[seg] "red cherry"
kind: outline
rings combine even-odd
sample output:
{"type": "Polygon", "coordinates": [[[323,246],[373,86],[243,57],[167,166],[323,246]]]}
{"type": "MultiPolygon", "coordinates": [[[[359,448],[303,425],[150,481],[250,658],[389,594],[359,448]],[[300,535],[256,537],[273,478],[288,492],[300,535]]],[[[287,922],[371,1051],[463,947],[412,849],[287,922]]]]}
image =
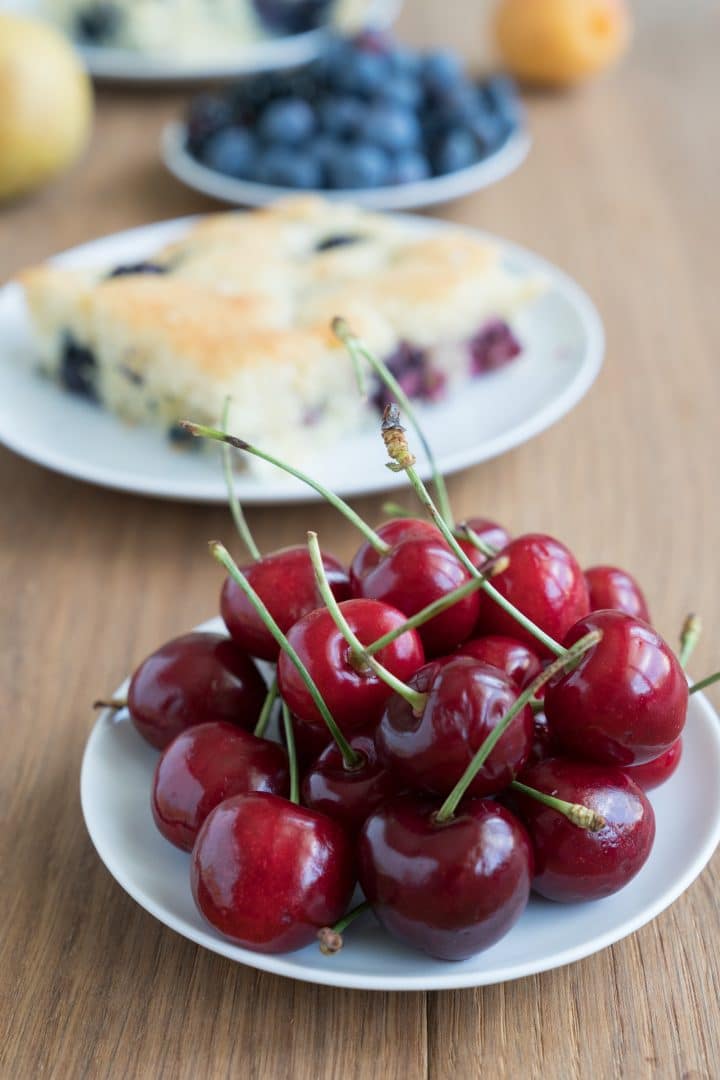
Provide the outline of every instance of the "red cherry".
{"type": "Polygon", "coordinates": [[[155,822],[162,835],[176,846],[189,851],[203,822],[214,807],[228,797],[252,791],[265,791],[284,796],[289,792],[288,756],[280,745],[223,722],[200,724],[180,733],[164,750],[157,763],[152,784],[151,806],[155,822]]]}
{"type": "MultiPolygon", "coordinates": [[[[323,605],[316,584],[313,570],[306,547],[296,546],[279,550],[244,568],[243,572],[285,634],[303,615],[323,605]]],[[[270,661],[276,661],[280,648],[234,579],[228,577],[225,581],[221,593],[220,605],[222,617],[232,638],[251,655],[270,661]]],[[[341,563],[332,556],[324,553],[323,562],[334,594],[339,601],[350,597],[349,578],[341,563]]]]}
{"type": "Polygon", "coordinates": [[[128,693],[128,706],[131,718],[139,733],[154,747],[162,750],[182,731],[189,727],[214,721],[225,721],[249,730],[255,726],[266,695],[266,686],[252,660],[230,639],[220,634],[193,632],[172,640],[146,658],[133,674],[128,693]]]}
{"type": "MultiPolygon", "coordinates": [[[[557,642],[562,642],[567,632],[575,622],[589,611],[589,600],[585,578],[579,565],[569,550],[557,540],[541,534],[527,534],[514,539],[501,552],[510,561],[505,569],[492,576],[491,583],[499,592],[534,623],[557,642]]],[[[488,595],[482,593],[477,630],[482,634],[499,634],[517,638],[529,645],[542,655],[547,655],[547,650],[488,595]]]]}
{"type": "Polygon", "coordinates": [[[596,566],[584,571],[589,593],[591,611],[612,609],[621,611],[650,623],[650,617],[644,595],[639,585],[631,575],[621,569],[609,566],[596,566]]]}
{"type": "Polygon", "coordinates": [[[679,765],[682,755],[682,737],[679,737],[665,752],[654,759],[639,765],[625,767],[624,771],[640,787],[646,792],[659,786],[671,777],[679,765]]]}
{"type": "Polygon", "coordinates": [[[525,829],[508,810],[490,800],[465,799],[457,816],[442,824],[434,820],[441,803],[425,795],[404,795],[382,805],[366,822],[359,840],[359,875],[361,887],[381,923],[394,937],[439,959],[456,960],[468,958],[494,944],[511,929],[527,905],[532,873],[532,852],[525,829]]]}
{"type": "Polygon", "coordinates": [[[521,777],[524,781],[527,770],[542,761],[557,754],[557,750],[553,742],[552,735],[546,716],[542,711],[534,715],[533,726],[533,738],[530,753],[521,777]]]}
{"type": "Polygon", "coordinates": [[[359,768],[349,769],[344,766],[341,753],[335,742],[328,745],[305,775],[301,788],[302,800],[305,805],[331,817],[342,825],[352,834],[358,831],[372,811],[389,797],[397,793],[397,783],[380,763],[372,734],[368,733],[355,733],[349,739],[350,746],[362,755],[362,763],[359,768]]]}
{"type": "MultiPolygon", "coordinates": [[[[488,519],[476,517],[468,519],[464,522],[476,535],[480,539],[490,546],[498,551],[502,550],[510,541],[510,535],[504,527],[488,519]]],[[[488,557],[472,541],[459,538],[458,543],[476,567],[480,567],[487,563],[488,557]]]]}
{"type": "MultiPolygon", "coordinates": [[[[448,795],[460,779],[475,753],[519,697],[518,688],[497,669],[465,656],[450,661],[429,663],[410,680],[410,685],[428,697],[421,714],[416,715],[407,701],[395,694],[390,698],[376,734],[376,741],[380,758],[400,783],[413,789],[448,795]]],[[[470,785],[468,792],[473,795],[490,795],[507,787],[523,768],[531,748],[533,726],[531,709],[526,706],[513,720],[470,785]]]]}
{"type": "MultiPolygon", "coordinates": [[[[378,537],[392,548],[407,539],[424,539],[441,540],[442,535],[435,525],[426,520],[410,518],[396,518],[383,523],[375,530],[378,537]]],[[[350,567],[350,581],[353,595],[362,595],[360,583],[369,572],[374,569],[385,556],[379,552],[366,540],[356,552],[350,567]]]]}
{"type": "Polygon", "coordinates": [[[329,744],[335,745],[326,724],[309,723],[293,715],[292,720],[296,751],[299,765],[302,770],[312,764],[329,744]]]}
{"type": "Polygon", "coordinates": [[[215,929],[247,949],[269,953],[290,952],[312,943],[319,928],[335,923],[346,910],[354,887],[353,856],[351,844],[341,827],[326,816],[294,804],[273,794],[258,792],[228,798],[210,813],[199,833],[193,850],[191,876],[193,895],[200,912],[215,929]]]}
{"type": "MultiPolygon", "coordinates": [[[[308,669],[333,717],[343,732],[371,727],[378,722],[392,690],[371,671],[360,671],[351,663],[351,651],[327,608],[319,608],[300,619],[289,631],[288,639],[308,669]]],[[[340,607],[348,623],[363,645],[369,645],[388,632],[405,623],[405,616],[397,609],[376,601],[357,599],[343,602],[340,607]]],[[[309,723],[325,724],[296,668],[286,654],[282,652],[278,661],[278,683],[281,694],[292,713],[309,723]]],[[[376,660],[405,682],[425,662],[422,646],[418,632],[411,629],[377,652],[376,660]]]]}
{"type": "Polygon", "coordinates": [[[500,669],[522,690],[529,685],[541,672],[543,665],[535,650],[517,639],[496,635],[490,635],[471,639],[457,648],[454,655],[469,656],[500,669]]]}
{"type": "Polygon", "coordinates": [[[563,642],[568,646],[591,631],[600,630],[603,638],[585,653],[570,673],[558,675],[548,684],[544,701],[547,718],[556,744],[569,756],[604,764],[631,765],[646,762],[664,753],[681,734],[686,718],[688,699],[688,686],[680,663],[665,641],[646,623],[618,611],[593,612],[574,625],[563,642]]]}
{"type": "Polygon", "coordinates": [[[523,783],[568,802],[581,804],[603,816],[605,824],[597,833],[575,825],[561,813],[523,794],[513,793],[513,801],[530,834],[535,857],[535,874],[533,889],[548,899],[567,902],[596,899],[612,894],[628,883],[644,865],[651,851],[655,833],[655,822],[653,810],[642,790],[620,769],[553,758],[536,765],[523,776],[523,783]]]}

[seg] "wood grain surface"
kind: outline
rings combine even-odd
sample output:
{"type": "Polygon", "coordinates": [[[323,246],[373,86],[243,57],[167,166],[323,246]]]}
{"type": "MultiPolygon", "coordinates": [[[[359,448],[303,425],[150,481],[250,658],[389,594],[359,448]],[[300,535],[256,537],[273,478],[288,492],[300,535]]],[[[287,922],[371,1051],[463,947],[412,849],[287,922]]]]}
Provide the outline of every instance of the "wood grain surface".
{"type": "MultiPolygon", "coordinates": [[[[572,967],[498,987],[454,992],[386,995],[319,988],[255,972],[210,954],[165,929],[130,900],[99,863],[82,824],[78,793],[80,757],[93,719],[90,700],[113,687],[153,646],[215,613],[220,575],[204,551],[207,537],[234,535],[226,511],[120,495],[62,478],[2,451],[0,455],[0,726],[0,863],[3,921],[0,936],[0,1076],[4,1078],[315,1078],[578,1077],[718,1077],[720,1069],[719,857],[671,909],[629,939],[572,967]]],[[[607,363],[594,390],[571,415],[530,444],[450,480],[457,514],[486,513],[518,531],[539,528],[564,538],[584,562],[613,561],[640,574],[659,628],[673,639],[687,610],[701,610],[706,630],[692,667],[697,675],[718,666],[720,655],[720,510],[717,497],[720,311],[718,287],[720,145],[717,136],[719,14],[712,0],[647,0],[636,4],[637,34],[633,53],[620,70],[575,94],[532,96],[527,103],[535,144],[526,166],[497,187],[443,209],[444,216],[484,227],[535,249],[573,274],[596,300],[607,327],[607,363]]],[[[78,170],[35,197],[0,210],[0,276],[75,243],[125,227],[211,207],[164,174],[157,152],[159,128],[181,108],[182,94],[103,89],[92,148],[78,170]]],[[[471,0],[408,0],[400,28],[410,41],[454,44],[470,57],[482,54],[484,8],[471,0]]],[[[300,541],[310,522],[337,553],[348,557],[357,537],[330,509],[259,509],[249,515],[262,547],[300,541]]],[[[359,510],[374,519],[381,500],[359,500],[359,510]]]]}

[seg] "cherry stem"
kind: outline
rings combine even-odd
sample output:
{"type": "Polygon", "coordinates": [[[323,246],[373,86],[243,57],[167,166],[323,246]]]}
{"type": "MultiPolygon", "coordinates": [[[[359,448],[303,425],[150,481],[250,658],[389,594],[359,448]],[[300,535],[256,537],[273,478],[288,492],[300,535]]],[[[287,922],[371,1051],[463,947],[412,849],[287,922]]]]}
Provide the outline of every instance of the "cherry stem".
{"type": "Polygon", "coordinates": [[[128,704],[127,699],[117,698],[111,698],[109,699],[99,699],[93,702],[93,709],[99,709],[104,708],[118,710],[125,708],[128,704]]]}
{"type": "Polygon", "coordinates": [[[693,684],[689,689],[689,695],[702,690],[720,680],[720,671],[718,671],[693,684]]]}
{"type": "Polygon", "coordinates": [[[423,625],[435,616],[443,612],[480,589],[485,579],[484,575],[478,578],[474,578],[435,601],[431,603],[410,617],[402,624],[389,631],[371,644],[363,648],[363,653],[365,657],[374,655],[409,630],[414,629],[423,625]]]}
{"type": "Polygon", "coordinates": [[[494,558],[500,550],[483,540],[470,526],[465,523],[461,523],[456,529],[454,535],[458,538],[467,540],[478,550],[489,558],[494,558]]]}
{"type": "Polygon", "coordinates": [[[452,818],[461,800],[477,774],[512,721],[532,700],[539,689],[558,673],[571,670],[580,657],[602,639],[602,631],[594,630],[575,642],[563,657],[557,659],[541,672],[531,684],[521,693],[508,711],[484,741],[473,757],[459,781],[447,797],[436,816],[436,820],[441,823],[452,818]]]}
{"type": "Polygon", "coordinates": [[[272,713],[274,705],[278,697],[279,692],[278,687],[277,677],[274,677],[270,685],[259,716],[253,734],[259,738],[263,737],[272,713]]]}
{"type": "MultiPolygon", "coordinates": [[[[230,446],[223,441],[222,451],[223,468],[228,501],[232,517],[238,533],[254,560],[259,561],[262,556],[248,525],[235,490],[230,446]]],[[[228,395],[225,400],[222,418],[222,424],[223,432],[227,433],[229,414],[232,399],[228,395]]]]}
{"type": "Polygon", "coordinates": [[[680,638],[680,650],[679,659],[682,667],[686,668],[692,654],[700,638],[702,629],[702,624],[699,616],[690,613],[686,618],[683,625],[680,638]]]}
{"type": "Polygon", "coordinates": [[[267,608],[223,545],[216,541],[211,541],[209,545],[211,553],[218,563],[222,565],[237,584],[250,602],[265,626],[296,668],[312,699],[341,753],[344,762],[347,768],[357,768],[362,760],[349,744],[332,716],[316,684],[300,657],[267,608]]]}
{"type": "Polygon", "coordinates": [[[343,515],[361,532],[376,551],[383,555],[389,552],[390,546],[342,499],[316,480],[285,462],[236,437],[214,428],[187,421],[180,421],[180,427],[194,436],[218,441],[259,458],[293,476],[317,492],[343,515]]]}
{"type": "Polygon", "coordinates": [[[323,955],[333,955],[341,950],[343,946],[342,932],[358,917],[370,909],[370,905],[367,901],[363,901],[343,917],[332,927],[323,927],[318,932],[319,947],[323,955]]]}
{"type": "Polygon", "coordinates": [[[381,508],[384,515],[389,518],[398,519],[396,518],[405,519],[412,518],[412,513],[405,507],[393,501],[387,501],[382,504],[381,508]]]}
{"type": "Polygon", "coordinates": [[[316,532],[308,532],[308,549],[319,591],[336,626],[350,647],[351,654],[350,661],[358,672],[370,670],[380,679],[408,702],[416,714],[420,714],[425,706],[427,695],[414,690],[390,672],[366,651],[365,647],[356,635],[345,618],[340,606],[332,592],[323,563],[316,532]]]}
{"type": "Polygon", "coordinates": [[[355,335],[345,320],[341,318],[335,318],[332,323],[332,330],[349,351],[359,378],[361,392],[365,391],[360,360],[364,359],[399,402],[418,436],[431,469],[433,484],[436,490],[439,509],[444,521],[451,527],[454,521],[446,484],[429,442],[422,429],[411,401],[385,362],[373,353],[364,342],[355,335]]]}
{"type": "Polygon", "coordinates": [[[282,705],[283,723],[289,764],[290,782],[289,801],[296,805],[299,805],[299,782],[297,756],[291,715],[287,704],[283,701],[282,705]]]}
{"type": "Polygon", "coordinates": [[[519,781],[513,781],[510,787],[561,813],[575,825],[593,832],[599,831],[606,826],[606,819],[590,808],[582,804],[571,803],[531,787],[519,781]]]}
{"type": "MultiPolygon", "coordinates": [[[[471,576],[477,578],[482,576],[460,546],[435,506],[424,484],[414,468],[415,459],[408,447],[405,431],[399,420],[399,411],[396,405],[388,405],[384,411],[382,429],[384,442],[392,460],[387,466],[393,471],[405,471],[412,486],[420,501],[427,510],[453,552],[471,576]]],[[[486,593],[515,620],[557,657],[567,656],[567,651],[505,598],[487,579],[481,586],[486,593]]]]}

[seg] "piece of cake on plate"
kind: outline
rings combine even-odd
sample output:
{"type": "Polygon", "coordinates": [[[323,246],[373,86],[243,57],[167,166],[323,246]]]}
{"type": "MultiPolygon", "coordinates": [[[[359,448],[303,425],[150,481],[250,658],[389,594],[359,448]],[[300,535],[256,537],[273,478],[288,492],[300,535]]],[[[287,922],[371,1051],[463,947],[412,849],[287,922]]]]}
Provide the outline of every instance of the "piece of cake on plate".
{"type": "Polygon", "coordinates": [[[352,363],[329,327],[334,316],[343,316],[372,349],[385,359],[409,396],[420,401],[438,401],[465,381],[502,366],[523,352],[513,327],[514,316],[542,291],[542,282],[504,267],[499,250],[475,233],[429,221],[384,215],[307,196],[280,202],[268,209],[212,215],[193,223],[179,240],[136,263],[79,270],[48,264],[20,275],[37,339],[37,359],[42,370],[68,390],[95,401],[128,422],[160,426],[172,441],[182,441],[181,418],[217,425],[227,396],[232,398],[230,431],[279,453],[303,457],[345,432],[374,423],[388,396],[373,376],[367,400],[359,395],[352,363]]]}

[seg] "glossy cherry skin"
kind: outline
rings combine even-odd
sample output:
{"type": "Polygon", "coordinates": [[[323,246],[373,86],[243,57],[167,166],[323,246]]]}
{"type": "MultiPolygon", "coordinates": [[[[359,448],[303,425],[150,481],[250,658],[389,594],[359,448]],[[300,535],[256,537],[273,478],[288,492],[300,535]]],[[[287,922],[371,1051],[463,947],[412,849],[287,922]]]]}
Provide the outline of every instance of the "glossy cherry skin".
{"type": "Polygon", "coordinates": [[[334,924],[347,909],[355,883],[353,846],[340,825],[325,816],[269,793],[257,792],[228,798],[211,812],[199,832],[192,854],[191,879],[193,895],[200,912],[213,927],[242,947],[266,953],[282,953],[297,950],[313,942],[320,927],[334,924]]]}
{"type": "Polygon", "coordinates": [[[523,782],[536,789],[570,802],[584,805],[602,815],[606,823],[597,833],[575,825],[561,813],[528,796],[513,793],[513,802],[531,837],[535,859],[534,890],[548,899],[569,902],[598,899],[618,891],[638,873],[650,854],[655,834],[655,820],[653,810],[644,793],[622,769],[551,758],[533,767],[523,777],[523,782]]]}
{"type": "Polygon", "coordinates": [[[682,737],[680,737],[662,754],[657,758],[639,765],[625,767],[624,771],[640,787],[645,791],[651,790],[661,785],[673,775],[679,765],[682,755],[682,737]]]}
{"type": "MultiPolygon", "coordinates": [[[[518,688],[498,669],[466,657],[459,657],[450,662],[430,663],[411,680],[411,686],[429,695],[422,713],[418,717],[407,702],[396,694],[390,698],[376,734],[376,742],[381,760],[403,787],[445,795],[449,794],[484,741],[517,700],[518,688]]],[[[494,794],[507,787],[523,768],[531,748],[533,732],[532,711],[526,706],[513,720],[472,782],[468,794],[479,796],[494,794]]]]}
{"type": "MultiPolygon", "coordinates": [[[[587,587],[581,568],[569,550],[560,542],[548,536],[539,534],[528,534],[515,538],[501,552],[509,561],[508,567],[491,577],[491,584],[519,610],[556,641],[561,643],[571,626],[580,618],[589,612],[589,599],[587,587]]],[[[548,651],[489,596],[483,593],[477,630],[481,634],[499,634],[518,638],[543,656],[549,655],[548,651]]]]}
{"type": "Polygon", "coordinates": [[[155,823],[164,837],[180,849],[191,850],[201,825],[212,810],[226,798],[252,791],[266,791],[285,797],[289,790],[288,760],[285,751],[280,745],[223,722],[198,725],[180,733],[164,750],[157,763],[152,784],[151,807],[155,823]]]}
{"type": "Polygon", "coordinates": [[[301,789],[302,800],[305,805],[329,816],[344,826],[349,833],[357,833],[369,815],[385,800],[398,793],[398,784],[380,762],[372,733],[356,733],[349,737],[350,746],[362,755],[363,763],[356,769],[345,769],[340,751],[334,742],[328,745],[305,775],[301,789]]]}
{"type": "Polygon", "coordinates": [[[325,724],[308,723],[293,714],[292,721],[296,752],[300,769],[304,770],[315,761],[322,752],[333,740],[325,724]]]}
{"type": "Polygon", "coordinates": [[[591,611],[612,609],[621,611],[650,623],[650,617],[645,597],[639,585],[630,574],[621,569],[609,566],[597,566],[585,570],[585,576],[589,593],[591,611]]]}
{"type": "Polygon", "coordinates": [[[255,726],[266,695],[266,686],[254,663],[231,639],[219,634],[193,632],[171,640],[144,660],[135,671],[128,692],[128,706],[131,718],[139,733],[154,747],[162,750],[182,731],[192,726],[215,721],[225,721],[249,730],[255,726]]]}
{"type": "Polygon", "coordinates": [[[682,667],[672,650],[648,624],[618,611],[593,612],[577,623],[566,636],[564,644],[570,645],[594,629],[602,632],[602,640],[587,651],[570,673],[557,676],[547,685],[544,706],[553,737],[565,755],[602,764],[631,765],[644,763],[664,753],[679,737],[685,724],[688,702],[688,686],[682,667]]]}
{"type": "MultiPolygon", "coordinates": [[[[297,546],[279,550],[244,568],[243,572],[284,633],[304,615],[322,605],[307,547],[297,546]]],[[[222,588],[220,602],[221,615],[232,638],[244,649],[253,656],[270,661],[276,661],[280,648],[236,582],[228,576],[222,588]]],[[[331,555],[323,554],[323,563],[334,595],[340,601],[350,597],[349,578],[341,563],[331,555]]]]}
{"type": "MultiPolygon", "coordinates": [[[[344,733],[376,725],[392,691],[371,669],[358,671],[350,661],[350,649],[326,607],[308,613],[289,630],[288,639],[309,671],[333,717],[344,733]]],[[[363,645],[369,645],[386,633],[404,625],[405,617],[400,611],[377,601],[356,599],[343,602],[340,606],[346,620],[363,645]]],[[[282,653],[278,660],[277,676],[280,693],[292,712],[306,722],[326,726],[295,666],[286,654],[282,653]]],[[[417,630],[408,630],[376,654],[376,660],[403,681],[407,681],[424,663],[424,653],[417,630]]]]}
{"type": "Polygon", "coordinates": [[[548,758],[556,755],[557,751],[552,738],[552,734],[545,715],[542,711],[534,715],[533,722],[533,738],[529,757],[519,779],[524,779],[524,775],[531,767],[548,758]]]}
{"type": "Polygon", "coordinates": [[[394,937],[439,959],[463,960],[493,945],[511,929],[526,907],[532,876],[532,851],[526,831],[511,812],[491,800],[465,799],[453,819],[441,825],[434,820],[441,802],[426,795],[404,795],[385,803],[367,819],[359,839],[359,881],[380,922],[394,937]]]}
{"type": "MultiPolygon", "coordinates": [[[[376,530],[377,535],[388,545],[393,548],[407,539],[421,539],[442,540],[442,535],[435,525],[425,519],[407,518],[395,518],[382,523],[376,530]]],[[[360,583],[369,572],[374,569],[384,557],[366,540],[357,551],[350,565],[350,581],[353,594],[357,596],[363,595],[360,583]]]]}
{"type": "MultiPolygon", "coordinates": [[[[487,544],[499,551],[503,549],[510,541],[510,535],[504,527],[489,519],[477,517],[467,519],[464,523],[471,528],[476,535],[487,544]]],[[[468,540],[458,539],[460,545],[475,566],[480,567],[487,563],[488,557],[475,544],[468,540]]]]}
{"type": "Polygon", "coordinates": [[[469,656],[499,669],[505,673],[512,682],[522,689],[529,685],[542,671],[543,665],[536,651],[517,639],[496,635],[488,635],[484,637],[472,638],[457,648],[454,655],[469,656]]]}

